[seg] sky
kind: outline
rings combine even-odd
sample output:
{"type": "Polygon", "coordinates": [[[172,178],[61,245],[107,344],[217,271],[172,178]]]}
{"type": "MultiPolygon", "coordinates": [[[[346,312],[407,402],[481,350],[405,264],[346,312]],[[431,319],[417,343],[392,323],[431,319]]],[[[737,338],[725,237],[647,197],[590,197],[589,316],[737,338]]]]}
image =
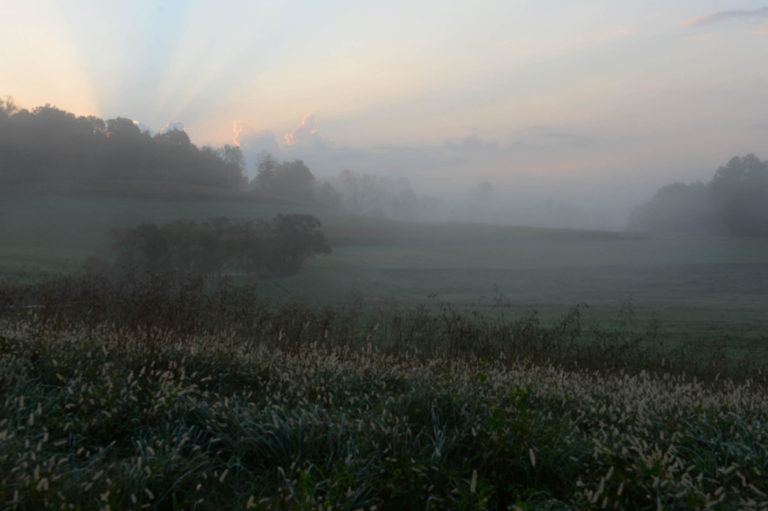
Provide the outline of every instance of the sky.
{"type": "Polygon", "coordinates": [[[240,144],[253,171],[257,153],[268,150],[282,159],[303,158],[320,176],[344,169],[406,177],[418,188],[468,189],[483,180],[508,197],[545,199],[569,196],[586,203],[609,198],[622,203],[644,200],[657,187],[675,181],[706,180],[732,156],[753,153],[768,160],[768,1],[725,0],[631,1],[604,0],[406,1],[197,1],[134,0],[130,2],[8,0],[0,20],[0,94],[27,108],[48,104],[79,114],[131,118],[156,131],[173,122],[182,124],[196,145],[240,144]]]}

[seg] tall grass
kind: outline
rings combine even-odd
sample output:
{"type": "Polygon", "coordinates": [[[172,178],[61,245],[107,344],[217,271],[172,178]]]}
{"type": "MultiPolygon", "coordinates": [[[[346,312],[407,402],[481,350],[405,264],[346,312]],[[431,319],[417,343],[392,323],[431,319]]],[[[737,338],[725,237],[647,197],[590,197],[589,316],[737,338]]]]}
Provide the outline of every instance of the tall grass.
{"type": "Polygon", "coordinates": [[[262,509],[372,508],[387,509],[460,508],[605,508],[636,509],[732,508],[766,501],[768,450],[768,398],[752,384],[727,382],[716,391],[686,377],[566,370],[551,364],[539,365],[523,360],[487,361],[441,356],[428,359],[409,353],[385,353],[371,345],[357,349],[311,343],[302,346],[253,343],[224,333],[155,339],[117,332],[110,325],[78,331],[42,331],[38,325],[22,322],[5,328],[2,335],[2,417],[0,428],[0,490],[6,509],[117,509],[128,508],[171,509],[257,508],[262,509]]]}
{"type": "Polygon", "coordinates": [[[411,351],[426,359],[442,356],[487,359],[525,359],[537,364],[550,363],[563,367],[589,370],[686,374],[712,384],[724,377],[766,383],[766,358],[754,355],[766,352],[764,346],[750,345],[740,352],[730,349],[726,339],[711,340],[705,344],[701,339],[667,342],[661,324],[653,319],[642,322],[636,318],[630,302],[617,311],[615,321],[591,321],[586,317],[587,305],[578,305],[557,321],[542,321],[535,311],[514,315],[508,312],[502,295],[483,311],[461,308],[445,303],[404,308],[370,308],[357,301],[335,306],[315,306],[300,302],[274,304],[263,301],[252,287],[230,285],[225,281],[207,292],[201,292],[194,281],[187,286],[175,280],[159,278],[129,278],[113,280],[94,275],[81,274],[33,284],[0,286],[0,318],[10,321],[29,316],[40,329],[87,329],[109,325],[114,331],[142,338],[147,342],[164,342],[165,338],[226,332],[239,339],[297,349],[312,343],[360,348],[370,342],[388,354],[411,351]]]}
{"type": "Polygon", "coordinates": [[[579,308],[556,324],[543,325],[533,314],[512,321],[459,311],[449,306],[378,312],[354,304],[336,309],[259,303],[244,289],[225,287],[204,295],[158,282],[146,287],[85,278],[26,288],[4,288],[0,334],[0,506],[9,509],[560,509],[727,509],[768,507],[768,398],[758,371],[727,379],[710,358],[689,362],[653,342],[653,324],[636,335],[632,329],[598,330],[583,324],[579,308]]]}

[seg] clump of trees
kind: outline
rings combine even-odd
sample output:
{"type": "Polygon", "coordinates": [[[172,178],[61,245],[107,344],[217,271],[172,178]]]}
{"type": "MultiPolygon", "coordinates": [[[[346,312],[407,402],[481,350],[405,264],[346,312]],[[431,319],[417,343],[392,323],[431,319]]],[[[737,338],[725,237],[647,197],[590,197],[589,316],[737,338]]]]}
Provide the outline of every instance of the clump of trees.
{"type": "Polygon", "coordinates": [[[262,195],[315,204],[352,214],[376,216],[390,218],[416,218],[421,202],[425,202],[425,198],[418,197],[407,180],[403,178],[396,179],[346,170],[340,172],[338,176],[328,180],[318,180],[302,160],[280,162],[270,154],[263,154],[257,165],[257,175],[251,182],[251,187],[262,195]]]}
{"type": "Polygon", "coordinates": [[[404,178],[392,178],[381,176],[365,174],[348,170],[344,170],[331,182],[334,189],[338,191],[340,208],[349,213],[400,219],[418,217],[420,202],[427,202],[426,198],[420,197],[413,191],[409,182],[404,178]]]}
{"type": "Polygon", "coordinates": [[[421,211],[433,209],[433,200],[416,195],[407,180],[367,174],[346,170],[329,180],[318,180],[302,160],[280,161],[266,153],[257,164],[258,175],[249,182],[245,175],[245,160],[240,148],[228,145],[218,148],[195,146],[185,131],[174,129],[153,135],[140,129],[136,122],[122,117],[106,120],[93,116],[78,116],[47,104],[30,110],[18,108],[11,99],[0,101],[0,185],[19,185],[66,184],[95,193],[146,193],[159,189],[182,195],[199,191],[196,187],[214,187],[240,191],[231,195],[270,198],[317,205],[350,213],[400,219],[417,217],[421,211]],[[257,194],[239,193],[248,188],[257,194]]]}
{"type": "Polygon", "coordinates": [[[270,195],[280,197],[307,201],[312,200],[314,188],[316,181],[314,176],[302,160],[280,162],[271,155],[267,154],[262,157],[257,166],[258,173],[252,182],[253,186],[270,195]]]}
{"type": "Polygon", "coordinates": [[[258,174],[251,182],[251,187],[259,191],[260,195],[274,197],[307,203],[311,203],[332,209],[339,209],[341,202],[341,197],[339,193],[329,182],[317,180],[303,160],[285,161],[281,162],[269,154],[263,154],[257,165],[258,174]]]}
{"type": "Polygon", "coordinates": [[[223,217],[200,222],[181,220],[160,226],[148,223],[129,228],[116,229],[111,232],[112,243],[105,258],[91,258],[86,265],[91,272],[102,273],[115,278],[150,279],[162,278],[171,282],[190,284],[201,287],[234,273],[243,274],[256,279],[265,279],[292,275],[298,272],[306,260],[318,254],[326,254],[332,252],[322,232],[320,220],[310,215],[276,215],[271,221],[256,220],[236,221],[223,217]]]}
{"type": "Polygon", "coordinates": [[[739,236],[768,236],[768,163],[751,154],[743,157],[734,157],[726,165],[719,168],[711,180],[706,183],[698,182],[690,184],[676,183],[660,188],[651,200],[633,211],[630,220],[630,229],[670,234],[719,234],[739,236]]]}
{"type": "Polygon", "coordinates": [[[239,148],[227,145],[217,149],[209,147],[199,148],[192,144],[186,132],[177,129],[154,135],[142,131],[132,120],[120,117],[106,120],[93,116],[77,116],[49,105],[38,107],[32,110],[20,109],[10,100],[0,102],[0,183],[13,184],[71,181],[115,181],[136,180],[159,181],[231,188],[240,187],[245,181],[243,156],[239,148]]]}

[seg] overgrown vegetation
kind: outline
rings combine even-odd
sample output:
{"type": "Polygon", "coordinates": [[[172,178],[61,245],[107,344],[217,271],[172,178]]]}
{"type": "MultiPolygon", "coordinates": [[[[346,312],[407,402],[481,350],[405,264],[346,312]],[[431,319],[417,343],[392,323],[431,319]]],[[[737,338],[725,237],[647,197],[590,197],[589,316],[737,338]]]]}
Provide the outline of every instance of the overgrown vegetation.
{"type": "Polygon", "coordinates": [[[448,303],[404,308],[390,307],[367,307],[361,302],[332,306],[314,306],[299,302],[270,303],[260,299],[256,289],[248,286],[234,286],[224,281],[207,292],[201,292],[193,281],[184,286],[168,278],[114,280],[98,274],[81,274],[30,284],[18,285],[6,284],[0,287],[0,318],[11,322],[30,313],[39,327],[56,331],[87,328],[99,329],[104,323],[124,335],[137,334],[146,338],[201,335],[221,330],[251,342],[269,342],[275,338],[300,344],[327,343],[355,347],[372,343],[389,354],[412,351],[425,360],[436,357],[466,357],[491,360],[500,357],[508,359],[522,358],[536,364],[553,363],[567,368],[606,372],[617,371],[686,374],[712,384],[722,378],[768,383],[766,359],[756,356],[763,349],[757,341],[744,352],[730,352],[725,344],[703,344],[697,340],[667,342],[662,335],[658,321],[636,322],[631,304],[621,308],[613,322],[595,322],[584,319],[585,306],[577,306],[556,321],[542,321],[535,311],[508,315],[503,296],[485,312],[458,308],[448,303]]]}
{"type": "MultiPolygon", "coordinates": [[[[694,332],[671,340],[659,322],[639,317],[629,302],[610,319],[591,320],[585,305],[555,320],[522,310],[520,295],[530,304],[532,291],[556,293],[561,302],[607,294],[636,278],[659,296],[674,288],[682,301],[711,299],[723,315],[749,304],[748,314],[761,315],[764,241],[727,241],[721,254],[710,239],[704,251],[679,242],[705,259],[688,271],[662,265],[675,250],[640,237],[601,232],[550,231],[447,225],[439,227],[362,222],[335,226],[334,240],[346,240],[347,259],[318,271],[246,287],[212,277],[206,285],[162,271],[147,279],[147,268],[180,268],[179,274],[245,272],[251,233],[277,232],[276,221],[247,223],[208,219],[210,204],[200,207],[196,222],[162,223],[181,216],[165,202],[161,223],[117,230],[115,263],[132,269],[119,279],[100,272],[0,286],[0,506],[11,509],[211,509],[426,508],[617,509],[758,508],[767,506],[765,466],[768,456],[764,323],[743,326],[730,316],[708,340],[694,332]],[[304,293],[358,279],[354,265],[363,260],[380,272],[358,302],[328,306],[278,302],[262,290],[272,284],[304,293]],[[397,278],[408,282],[407,292],[440,289],[439,296],[420,306],[370,299],[397,278]],[[491,300],[474,309],[440,302],[453,290],[485,292],[511,270],[517,272],[491,300]],[[469,260],[478,267],[459,276],[456,266],[469,260]],[[732,339],[717,337],[735,325],[732,339]],[[477,251],[479,242],[488,243],[488,254],[477,251]]],[[[64,233],[76,223],[60,217],[61,229],[64,233]]],[[[85,209],[82,218],[101,217],[85,209]]]]}
{"type": "Polygon", "coordinates": [[[3,286],[0,325],[0,491],[6,508],[292,509],[341,508],[413,509],[434,508],[525,509],[629,509],[740,508],[767,505],[768,411],[762,367],[689,346],[678,352],[655,337],[653,324],[640,334],[631,329],[599,330],[583,323],[578,308],[557,324],[543,325],[532,315],[510,318],[465,313],[452,308],[371,311],[355,304],[340,308],[314,308],[299,304],[275,306],[256,301],[248,289],[223,286],[210,294],[150,282],[117,289],[109,280],[83,276],[34,286],[3,286]]]}

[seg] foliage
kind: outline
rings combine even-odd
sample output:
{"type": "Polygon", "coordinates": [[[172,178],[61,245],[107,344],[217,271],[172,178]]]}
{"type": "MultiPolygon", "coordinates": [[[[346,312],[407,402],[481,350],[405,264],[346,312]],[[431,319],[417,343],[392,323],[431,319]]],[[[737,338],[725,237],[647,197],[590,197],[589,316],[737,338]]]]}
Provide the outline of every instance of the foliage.
{"type": "Polygon", "coordinates": [[[750,379],[762,385],[768,384],[768,359],[764,359],[764,343],[755,343],[743,352],[729,350],[726,342],[707,343],[689,337],[686,342],[669,341],[657,320],[640,321],[630,303],[621,308],[612,321],[590,321],[585,314],[587,306],[579,306],[553,321],[546,321],[535,311],[507,314],[509,304],[502,294],[485,312],[462,309],[446,303],[433,307],[367,307],[358,301],[346,305],[316,306],[300,302],[277,302],[262,300],[256,287],[234,285],[224,280],[204,291],[193,285],[178,285],[166,276],[149,279],[136,278],[119,281],[97,274],[80,274],[48,280],[34,284],[0,284],[0,322],[10,322],[31,313],[41,328],[57,330],[69,328],[74,325],[95,330],[108,323],[120,335],[140,335],[148,339],[177,335],[204,335],[222,328],[247,342],[293,344],[299,350],[303,344],[328,343],[357,347],[372,343],[388,353],[410,352],[422,359],[445,357],[511,360],[521,358],[536,364],[554,363],[565,368],[608,373],[623,372],[634,374],[639,372],[687,374],[709,384],[716,384],[723,376],[739,381],[750,379]]]}
{"type": "Polygon", "coordinates": [[[762,162],[756,157],[750,154],[742,158],[735,157],[717,171],[710,185],[711,189],[712,200],[728,232],[737,235],[768,235],[768,162],[762,162]]]}
{"type": "Polygon", "coordinates": [[[312,200],[315,178],[302,160],[296,160],[292,162],[284,161],[282,163],[266,153],[258,164],[258,173],[252,184],[269,195],[299,200],[308,201],[312,200]]]}
{"type": "Polygon", "coordinates": [[[419,210],[419,204],[426,205],[433,201],[425,197],[418,197],[413,191],[409,182],[405,178],[395,179],[345,170],[330,182],[338,192],[340,205],[344,211],[354,214],[359,214],[389,218],[414,218],[419,210]]]}
{"type": "Polygon", "coordinates": [[[239,148],[228,146],[218,149],[207,148],[197,149],[184,131],[175,129],[153,136],[143,131],[130,119],[122,118],[103,120],[94,116],[79,117],[49,105],[38,107],[30,111],[18,108],[11,100],[0,101],[0,183],[19,184],[84,180],[99,181],[150,180],[235,188],[243,184],[244,161],[239,148]]]}
{"type": "Polygon", "coordinates": [[[762,162],[755,156],[751,154],[742,158],[734,157],[724,166],[719,168],[711,181],[705,184],[699,182],[688,185],[677,183],[661,188],[648,203],[635,210],[631,216],[630,226],[635,229],[666,233],[711,234],[725,234],[739,236],[768,236],[768,162],[762,162]]]}
{"type": "Polygon", "coordinates": [[[326,208],[340,210],[353,215],[365,215],[386,218],[414,218],[423,207],[429,208],[434,205],[435,200],[417,196],[413,191],[409,182],[403,178],[395,179],[345,170],[336,177],[329,180],[317,180],[302,160],[280,162],[269,154],[263,154],[257,166],[258,173],[250,185],[266,195],[320,205],[326,208]]]}
{"type": "MultiPolygon", "coordinates": [[[[622,509],[759,508],[767,504],[768,412],[764,382],[719,380],[710,384],[666,370],[658,373],[606,368],[598,370],[527,357],[524,346],[537,344],[543,331],[530,317],[511,330],[524,340],[508,351],[477,351],[471,319],[446,310],[438,315],[416,310],[397,319],[417,334],[393,345],[376,338],[381,329],[348,311],[257,305],[236,289],[174,297],[145,286],[143,313],[110,290],[74,306],[51,301],[52,310],[4,313],[0,329],[0,493],[6,508],[301,509],[427,509],[432,508],[519,509],[622,509]],[[102,297],[112,297],[112,307],[122,302],[122,319],[109,321],[100,310],[102,297]],[[444,331],[468,339],[451,351],[429,350],[444,338],[444,331]],[[151,300],[170,309],[154,311],[151,300]],[[248,335],[237,329],[250,322],[248,335]]],[[[558,330],[564,341],[578,334],[575,315],[558,330]]]]}
{"type": "Polygon", "coordinates": [[[630,222],[630,228],[637,230],[649,230],[660,233],[669,234],[683,233],[702,234],[715,234],[722,231],[719,220],[710,200],[708,185],[700,182],[687,185],[682,183],[676,183],[660,188],[647,204],[633,211],[630,222]]]}
{"type": "Polygon", "coordinates": [[[292,275],[298,272],[306,259],[318,254],[331,253],[321,229],[320,221],[309,215],[278,215],[270,222],[254,220],[234,222],[226,218],[212,218],[203,222],[180,220],[161,226],[149,223],[132,228],[112,230],[112,246],[113,262],[91,260],[88,265],[92,269],[143,278],[167,277],[174,281],[197,282],[200,286],[205,280],[228,271],[240,271],[257,278],[292,275]]]}

